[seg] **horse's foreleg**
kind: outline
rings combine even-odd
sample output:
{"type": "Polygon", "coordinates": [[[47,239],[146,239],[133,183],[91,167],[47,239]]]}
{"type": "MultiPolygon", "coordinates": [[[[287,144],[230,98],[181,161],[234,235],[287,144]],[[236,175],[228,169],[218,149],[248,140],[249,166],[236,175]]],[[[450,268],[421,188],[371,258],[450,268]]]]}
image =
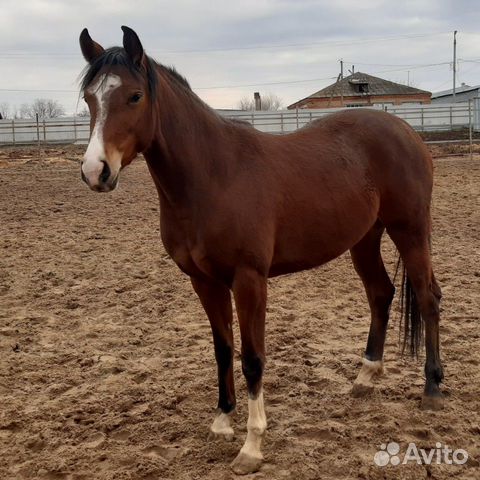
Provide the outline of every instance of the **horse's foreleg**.
{"type": "Polygon", "coordinates": [[[242,344],[242,369],[247,383],[249,398],[248,402],[249,412],[247,427],[247,437],[244,444],[232,465],[233,471],[238,474],[245,474],[252,473],[258,470],[262,463],[261,443],[267,425],[263,399],[262,380],[265,358],[265,319],[267,292],[267,279],[252,269],[237,270],[232,287],[236,304],[240,327],[242,344]]]}
{"type": "Polygon", "coordinates": [[[221,437],[232,441],[234,433],[231,423],[231,415],[235,408],[235,396],[233,370],[233,345],[231,296],[228,288],[221,284],[203,280],[192,278],[192,284],[202,304],[210,322],[213,335],[215,353],[218,369],[218,381],[219,389],[218,412],[210,428],[210,438],[221,437]]]}
{"type": "Polygon", "coordinates": [[[350,250],[354,266],[364,285],[371,312],[371,321],[365,355],[361,369],[353,385],[352,394],[358,396],[364,395],[372,391],[373,387],[372,379],[383,372],[383,353],[389,314],[389,308],[393,298],[395,289],[385,269],[381,254],[381,238],[385,227],[378,221],[359,243],[350,250]]]}

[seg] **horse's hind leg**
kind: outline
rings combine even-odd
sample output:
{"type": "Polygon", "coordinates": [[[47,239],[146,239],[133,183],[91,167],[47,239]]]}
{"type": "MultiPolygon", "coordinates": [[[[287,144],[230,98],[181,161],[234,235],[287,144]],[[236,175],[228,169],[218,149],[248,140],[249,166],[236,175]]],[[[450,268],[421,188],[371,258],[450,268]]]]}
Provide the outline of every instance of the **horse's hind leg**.
{"type": "MultiPolygon", "coordinates": [[[[426,362],[425,369],[426,383],[422,400],[422,409],[439,409],[443,407],[443,396],[440,390],[439,385],[443,378],[443,370],[440,357],[440,348],[439,331],[441,290],[435,279],[431,264],[428,227],[429,223],[425,221],[423,225],[416,225],[400,229],[387,228],[388,233],[397,247],[403,260],[409,280],[412,285],[422,320],[425,325],[426,362]]],[[[414,342],[412,348],[412,353],[416,353],[414,342]]]]}
{"type": "Polygon", "coordinates": [[[351,255],[354,266],[364,285],[366,292],[371,312],[371,322],[363,364],[358,376],[353,385],[352,394],[356,396],[360,396],[370,392],[373,388],[372,379],[383,372],[383,353],[389,314],[389,308],[393,298],[395,289],[385,269],[381,254],[381,238],[384,231],[384,227],[378,220],[368,233],[351,250],[351,255]]]}
{"type": "Polygon", "coordinates": [[[233,370],[233,355],[232,310],[230,290],[226,286],[195,278],[190,278],[194,289],[199,297],[210,322],[213,335],[215,354],[218,370],[219,397],[217,414],[210,428],[209,438],[224,438],[229,441],[233,439],[234,433],[231,423],[231,415],[235,408],[235,396],[233,370]]]}

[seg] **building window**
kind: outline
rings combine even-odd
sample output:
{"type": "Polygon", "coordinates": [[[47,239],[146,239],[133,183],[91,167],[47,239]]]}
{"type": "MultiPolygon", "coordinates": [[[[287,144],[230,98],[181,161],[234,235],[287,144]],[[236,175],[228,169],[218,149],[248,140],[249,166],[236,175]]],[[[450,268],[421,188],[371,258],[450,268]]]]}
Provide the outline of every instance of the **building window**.
{"type": "Polygon", "coordinates": [[[354,108],[363,107],[366,105],[364,104],[360,104],[356,103],[358,104],[346,104],[346,107],[350,108],[354,108]]]}
{"type": "Polygon", "coordinates": [[[360,83],[362,84],[358,84],[359,92],[360,93],[368,93],[369,89],[368,87],[368,83],[360,83]]]}

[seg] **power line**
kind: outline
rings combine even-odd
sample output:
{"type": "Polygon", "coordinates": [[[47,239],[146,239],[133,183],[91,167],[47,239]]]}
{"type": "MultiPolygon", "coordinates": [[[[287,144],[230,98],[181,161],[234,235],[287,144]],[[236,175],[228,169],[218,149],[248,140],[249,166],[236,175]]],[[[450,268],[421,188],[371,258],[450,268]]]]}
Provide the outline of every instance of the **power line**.
{"type": "Polygon", "coordinates": [[[220,89],[227,88],[250,87],[259,86],[278,85],[282,85],[303,83],[328,80],[333,80],[337,78],[338,77],[334,76],[329,77],[319,78],[300,80],[293,81],[273,82],[260,83],[250,84],[246,84],[228,85],[222,86],[200,87],[192,87],[196,90],[220,89]]]}
{"type": "Polygon", "coordinates": [[[58,89],[60,90],[52,89],[12,89],[0,88],[0,91],[7,92],[31,92],[62,93],[78,93],[78,90],[66,90],[58,89]]]}
{"type": "MultiPolygon", "coordinates": [[[[212,86],[208,86],[192,87],[196,90],[208,90],[232,88],[254,87],[259,86],[282,85],[292,85],[313,82],[331,80],[335,80],[337,76],[329,76],[329,77],[305,79],[301,80],[280,81],[274,82],[266,82],[243,84],[220,85],[212,86]]],[[[56,89],[16,89],[0,88],[0,92],[27,92],[50,93],[78,93],[78,90],[56,89]]],[[[423,68],[429,68],[447,65],[451,64],[451,62],[438,62],[440,63],[409,65],[402,65],[410,69],[423,68]]],[[[393,69],[370,72],[374,74],[388,73],[392,72],[405,71],[407,68],[401,68],[397,69],[393,69]]],[[[352,62],[352,64],[359,65],[367,65],[388,66],[391,64],[365,64],[357,62],[352,62]]],[[[473,60],[469,60],[469,62],[480,63],[480,61],[473,60]]],[[[459,61],[468,61],[460,59],[459,61]]]]}
{"type": "Polygon", "coordinates": [[[373,63],[369,63],[350,61],[345,61],[345,64],[346,63],[357,66],[357,65],[372,66],[398,67],[415,68],[421,68],[429,66],[433,66],[447,64],[451,64],[451,61],[440,62],[436,63],[424,64],[389,64],[373,63]]]}
{"type": "MultiPolygon", "coordinates": [[[[241,46],[235,47],[227,47],[204,49],[175,50],[171,51],[149,50],[149,52],[162,55],[173,54],[206,53],[236,51],[242,51],[267,49],[290,48],[317,46],[347,46],[374,42],[379,41],[392,41],[402,39],[413,39],[444,35],[449,32],[430,32],[432,33],[409,34],[379,37],[370,37],[347,40],[338,40],[302,43],[266,45],[241,46]]],[[[9,58],[50,57],[80,57],[80,53],[60,53],[38,52],[0,52],[0,58],[9,58]]]]}
{"type": "MultiPolygon", "coordinates": [[[[195,90],[200,90],[219,89],[230,88],[253,87],[258,86],[279,85],[283,85],[305,83],[319,81],[332,80],[336,78],[334,75],[330,77],[316,78],[300,80],[286,81],[274,82],[270,82],[247,84],[242,84],[224,85],[214,86],[192,87],[195,90]]],[[[78,90],[66,90],[58,89],[60,90],[50,89],[12,89],[0,88],[0,92],[37,92],[41,93],[45,92],[56,93],[78,93],[78,90]]]]}

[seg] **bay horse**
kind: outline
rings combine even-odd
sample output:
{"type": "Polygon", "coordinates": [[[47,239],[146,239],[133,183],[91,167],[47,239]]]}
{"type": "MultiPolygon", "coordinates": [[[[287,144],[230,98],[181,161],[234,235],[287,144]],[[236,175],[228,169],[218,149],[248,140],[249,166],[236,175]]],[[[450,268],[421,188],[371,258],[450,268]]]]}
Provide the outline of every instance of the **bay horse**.
{"type": "Polygon", "coordinates": [[[407,123],[387,113],[365,109],[355,109],[332,114],[288,135],[278,136],[257,131],[250,125],[222,118],[195,95],[186,80],[172,68],[161,65],[147,56],[136,32],[123,26],[123,47],[102,48],[84,28],[80,36],[80,46],[87,65],[80,85],[91,114],[91,137],[81,165],[82,178],[94,192],[109,192],[116,187],[121,170],[142,152],[159,195],[161,237],[167,253],[190,279],[210,322],[218,371],[219,396],[218,410],[210,429],[211,437],[233,438],[231,415],[235,408],[231,292],[236,305],[241,335],[241,360],[249,396],[246,441],[232,464],[233,472],[243,475],[258,470],[262,463],[261,442],[267,426],[262,385],[265,359],[265,322],[268,278],[319,266],[350,250],[354,266],[364,285],[371,311],[371,322],[363,364],[352,389],[355,395],[371,388],[373,378],[382,372],[384,343],[390,307],[395,289],[385,269],[379,244],[385,230],[396,245],[404,264],[404,341],[414,355],[419,349],[423,328],[426,348],[425,387],[421,406],[431,409],[442,407],[442,394],[439,387],[443,374],[439,350],[439,305],[441,294],[433,273],[430,254],[430,210],[433,170],[431,157],[421,139],[407,123]]]}

